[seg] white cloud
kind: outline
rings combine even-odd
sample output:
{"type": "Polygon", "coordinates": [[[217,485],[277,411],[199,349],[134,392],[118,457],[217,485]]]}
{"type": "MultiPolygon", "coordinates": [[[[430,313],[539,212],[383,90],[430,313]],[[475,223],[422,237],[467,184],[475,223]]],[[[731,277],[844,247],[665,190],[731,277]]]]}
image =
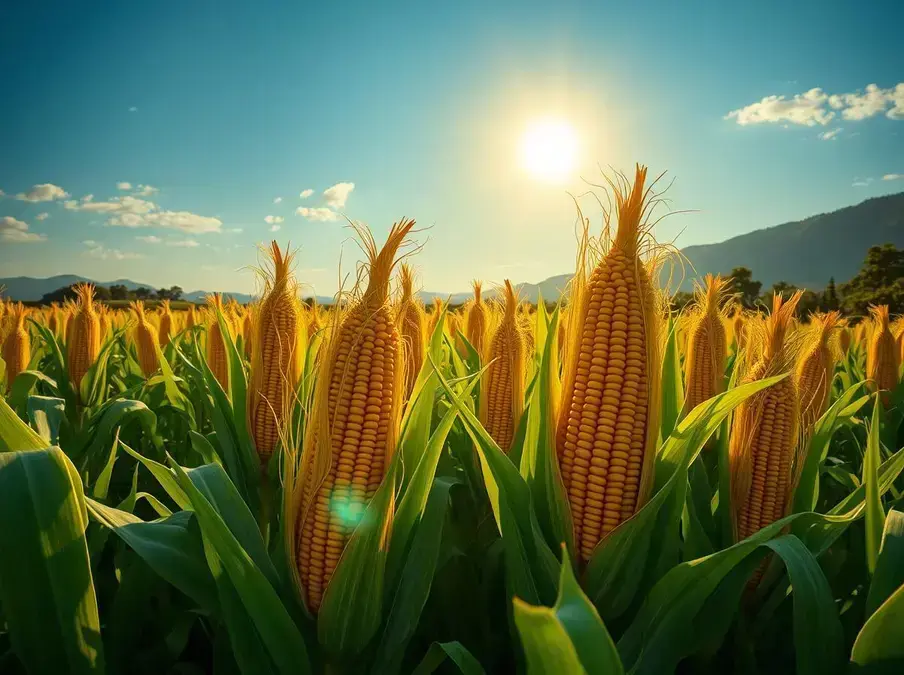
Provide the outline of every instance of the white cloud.
{"type": "Polygon", "coordinates": [[[847,93],[828,94],[820,88],[815,88],[791,98],[775,95],[765,97],[758,102],[728,113],[724,119],[735,119],[739,125],[784,122],[808,126],[827,125],[838,113],[844,120],[859,121],[884,113],[889,119],[904,120],[904,83],[899,83],[892,88],[884,89],[875,84],[869,84],[865,89],[847,93]]]}
{"type": "Polygon", "coordinates": [[[121,181],[116,184],[116,188],[121,191],[127,191],[132,189],[132,183],[125,181],[121,181]]]}
{"type": "Polygon", "coordinates": [[[133,107],[129,107],[128,110],[130,112],[137,112],[138,110],[139,109],[135,106],[131,106],[133,107]]]}
{"type": "Polygon", "coordinates": [[[844,129],[840,128],[835,128],[837,129],[830,130],[819,134],[819,138],[822,140],[834,140],[840,133],[844,129]]]}
{"type": "Polygon", "coordinates": [[[158,244],[162,242],[162,240],[160,237],[153,235],[147,236],[136,236],[136,240],[146,243],[151,244],[158,244]]]}
{"type": "Polygon", "coordinates": [[[200,246],[199,242],[195,240],[189,239],[184,240],[170,240],[166,242],[166,245],[171,247],[192,248],[200,246]]]}
{"type": "Polygon", "coordinates": [[[4,195],[6,194],[1,188],[0,190],[0,197],[6,196],[4,195]]]}
{"type": "Polygon", "coordinates": [[[222,221],[217,218],[204,216],[185,211],[171,211],[162,209],[153,202],[132,196],[115,197],[103,202],[93,202],[88,196],[79,201],[72,200],[64,202],[64,207],[69,210],[110,214],[107,225],[133,228],[146,227],[155,227],[175,229],[194,234],[221,232],[222,221]]]}
{"type": "Polygon", "coordinates": [[[284,218],[280,216],[267,215],[264,219],[265,223],[270,224],[276,224],[284,222],[284,218]]]}
{"type": "Polygon", "coordinates": [[[30,243],[46,241],[46,235],[30,232],[28,224],[11,216],[0,217],[0,241],[12,243],[30,243]]]}
{"type": "Polygon", "coordinates": [[[316,208],[298,207],[296,210],[296,214],[310,220],[323,222],[334,221],[338,220],[338,214],[332,210],[324,207],[316,208]]]}
{"type": "Polygon", "coordinates": [[[47,212],[41,212],[35,216],[35,219],[39,221],[43,221],[50,217],[50,214],[47,212]]]}
{"type": "Polygon", "coordinates": [[[871,177],[861,178],[855,177],[854,181],[852,184],[853,187],[867,187],[875,180],[871,177]]]}
{"type": "Polygon", "coordinates": [[[327,206],[338,209],[344,208],[349,196],[356,186],[353,182],[340,182],[326,189],[323,194],[327,206]]]}
{"type": "Polygon", "coordinates": [[[27,193],[20,193],[16,195],[16,199],[33,203],[53,201],[59,199],[66,199],[69,195],[60,187],[49,183],[34,185],[27,193]]]}
{"type": "Polygon", "coordinates": [[[242,233],[244,229],[240,228],[233,228],[228,231],[231,233],[242,233]]]}
{"type": "Polygon", "coordinates": [[[83,252],[83,255],[104,260],[120,260],[139,259],[144,257],[141,253],[127,252],[117,249],[110,249],[95,241],[91,240],[87,240],[82,243],[89,248],[83,252]]]}
{"type": "Polygon", "coordinates": [[[300,192],[299,196],[303,199],[306,199],[313,195],[314,191],[313,189],[304,189],[304,190],[300,192]]]}
{"type": "Polygon", "coordinates": [[[139,196],[150,196],[158,192],[159,192],[159,188],[148,185],[143,184],[139,184],[136,189],[135,194],[139,196]]]}
{"type": "Polygon", "coordinates": [[[275,224],[271,226],[269,231],[272,232],[276,232],[280,230],[281,228],[281,226],[277,224],[275,224]]]}
{"type": "Polygon", "coordinates": [[[904,179],[904,174],[894,173],[890,173],[892,174],[887,174],[882,177],[882,181],[890,181],[904,179]]]}
{"type": "Polygon", "coordinates": [[[274,204],[278,204],[282,202],[282,197],[275,197],[273,201],[274,204]]]}

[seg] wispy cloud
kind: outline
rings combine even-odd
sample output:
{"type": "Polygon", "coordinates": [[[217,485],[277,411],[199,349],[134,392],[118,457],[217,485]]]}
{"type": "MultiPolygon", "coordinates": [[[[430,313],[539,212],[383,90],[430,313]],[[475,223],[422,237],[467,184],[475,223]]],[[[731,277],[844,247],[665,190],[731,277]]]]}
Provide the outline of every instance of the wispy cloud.
{"type": "Polygon", "coordinates": [[[47,202],[69,197],[69,194],[62,188],[53,184],[35,184],[28,192],[16,194],[16,199],[32,203],[47,202]]]}
{"type": "Polygon", "coordinates": [[[11,216],[0,217],[0,241],[11,243],[34,243],[46,241],[47,235],[30,232],[28,224],[11,216]]]}
{"type": "Polygon", "coordinates": [[[867,177],[863,178],[855,177],[852,186],[855,187],[866,187],[872,184],[875,180],[871,177],[867,177]]]}
{"type": "Polygon", "coordinates": [[[169,240],[165,242],[166,246],[184,248],[192,248],[200,246],[199,242],[195,240],[189,239],[183,240],[169,240]]]}
{"type": "Polygon", "coordinates": [[[351,193],[355,188],[354,182],[340,182],[326,189],[323,193],[326,205],[333,208],[338,209],[344,208],[351,193]]]}
{"type": "Polygon", "coordinates": [[[127,191],[132,189],[132,183],[125,181],[121,181],[116,184],[116,188],[121,191],[127,191]]]}
{"type": "Polygon", "coordinates": [[[904,120],[904,81],[892,87],[884,89],[875,84],[868,85],[865,89],[848,93],[830,94],[818,87],[789,98],[783,95],[770,95],[754,103],[728,113],[724,119],[733,119],[741,126],[756,124],[781,122],[807,126],[827,125],[838,115],[848,121],[860,121],[884,113],[889,119],[904,120]]]}
{"type": "Polygon", "coordinates": [[[50,214],[47,212],[41,212],[35,216],[35,220],[42,221],[43,221],[50,217],[50,214]]]}
{"type": "Polygon", "coordinates": [[[336,221],[339,217],[337,213],[329,208],[321,207],[316,208],[298,207],[296,210],[296,214],[310,220],[323,222],[336,221]]]}
{"type": "Polygon", "coordinates": [[[315,190],[311,189],[304,189],[299,193],[299,197],[302,199],[306,199],[313,195],[315,190]]]}
{"type": "Polygon", "coordinates": [[[273,201],[274,204],[278,204],[282,202],[282,197],[275,197],[273,201]]]}
{"type": "Polygon", "coordinates": [[[158,244],[163,241],[160,237],[153,235],[149,235],[147,236],[136,236],[136,240],[146,243],[151,244],[158,244]]]}
{"type": "Polygon", "coordinates": [[[280,230],[281,226],[277,224],[273,224],[269,229],[270,232],[276,232],[280,230]]]}
{"type": "Polygon", "coordinates": [[[843,128],[835,128],[837,129],[830,130],[819,134],[819,138],[822,140],[834,140],[839,135],[843,128]]]}
{"type": "Polygon", "coordinates": [[[128,252],[117,249],[108,248],[101,244],[93,240],[87,240],[82,243],[88,248],[83,253],[84,256],[105,260],[120,260],[140,259],[144,257],[141,253],[128,252]]]}
{"type": "Polygon", "coordinates": [[[284,218],[281,216],[267,215],[264,219],[265,223],[270,224],[278,224],[284,222],[284,218]]]}
{"type": "Polygon", "coordinates": [[[136,189],[135,194],[139,196],[151,196],[158,192],[159,192],[159,188],[152,186],[144,184],[139,184],[136,189]]]}
{"type": "Polygon", "coordinates": [[[133,113],[138,111],[138,107],[136,106],[132,106],[128,108],[128,111],[133,113]]]}
{"type": "Polygon", "coordinates": [[[888,174],[885,174],[882,178],[883,181],[891,181],[904,179],[904,174],[896,173],[892,173],[888,174]]]}
{"type": "Polygon", "coordinates": [[[89,195],[79,201],[71,200],[65,202],[64,207],[69,210],[109,214],[107,225],[133,228],[148,227],[155,227],[180,230],[187,233],[198,234],[220,232],[223,224],[218,218],[199,215],[186,211],[172,211],[163,209],[154,202],[129,195],[122,197],[114,197],[107,201],[93,201],[93,196],[89,195]]]}

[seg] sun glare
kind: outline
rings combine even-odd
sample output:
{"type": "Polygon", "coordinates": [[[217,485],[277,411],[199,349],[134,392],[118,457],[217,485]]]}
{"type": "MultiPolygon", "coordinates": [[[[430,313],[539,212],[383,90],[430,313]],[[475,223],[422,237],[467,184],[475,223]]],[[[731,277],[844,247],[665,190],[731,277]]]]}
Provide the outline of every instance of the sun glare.
{"type": "Polygon", "coordinates": [[[530,123],[522,136],[520,150],[522,166],[535,178],[550,182],[563,182],[571,178],[576,167],[578,151],[578,141],[574,128],[566,121],[559,119],[543,119],[530,123]]]}

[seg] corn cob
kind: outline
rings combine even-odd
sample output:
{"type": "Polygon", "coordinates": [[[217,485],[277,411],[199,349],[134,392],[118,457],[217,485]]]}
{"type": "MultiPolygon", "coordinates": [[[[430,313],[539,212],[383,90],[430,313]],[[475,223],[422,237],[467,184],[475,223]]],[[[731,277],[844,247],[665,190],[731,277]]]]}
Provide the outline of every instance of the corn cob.
{"type": "MultiPolygon", "coordinates": [[[[733,525],[737,539],[742,540],[786,515],[792,496],[800,463],[795,456],[798,440],[800,404],[797,384],[793,378],[788,377],[742,402],[735,411],[729,446],[729,468],[731,484],[733,525]]],[[[802,294],[799,290],[784,304],[779,293],[774,296],[772,313],[765,322],[763,340],[764,350],[760,359],[742,379],[742,383],[748,383],[786,372],[794,361],[793,349],[788,339],[796,306],[802,294]]]]}
{"type": "Polygon", "coordinates": [[[369,231],[359,229],[369,260],[368,285],[362,296],[336,321],[322,364],[311,417],[306,429],[300,476],[301,493],[293,502],[300,506],[295,523],[295,555],[299,580],[307,607],[313,612],[318,611],[328,584],[358,519],[379,486],[395,448],[399,428],[403,385],[400,337],[388,303],[389,282],[398,251],[415,222],[404,220],[394,225],[383,248],[379,251],[369,231]]]}
{"type": "Polygon", "coordinates": [[[187,330],[193,328],[197,323],[197,314],[195,306],[192,303],[187,309],[185,315],[185,329],[187,330]]]}
{"type": "Polygon", "coordinates": [[[739,352],[744,350],[746,346],[745,335],[745,321],[743,313],[740,309],[737,309],[732,321],[733,334],[737,352],[739,352]]]}
{"type": "MultiPolygon", "coordinates": [[[[587,561],[600,540],[633,514],[646,500],[659,425],[659,394],[661,378],[661,300],[651,281],[651,271],[640,259],[640,249],[649,227],[646,218],[655,199],[650,188],[645,191],[646,168],[638,165],[633,188],[624,177],[614,187],[619,227],[609,249],[585,282],[584,264],[580,263],[572,288],[572,313],[569,318],[562,400],[557,431],[557,451],[562,477],[571,508],[576,547],[582,561],[587,561]]],[[[580,250],[586,257],[587,241],[586,229],[580,250]]]]}
{"type": "Polygon", "coordinates": [[[850,350],[852,338],[850,329],[843,325],[839,327],[838,335],[839,337],[839,346],[842,354],[846,356],[850,350]]]}
{"type": "Polygon", "coordinates": [[[246,357],[251,358],[253,354],[254,326],[254,306],[249,304],[243,309],[243,317],[242,332],[244,351],[246,357]]]}
{"type": "Polygon", "coordinates": [[[433,309],[428,318],[428,325],[427,334],[432,336],[435,330],[442,312],[444,304],[442,300],[438,297],[433,297],[433,309]]]}
{"type": "Polygon", "coordinates": [[[223,309],[222,297],[218,292],[207,296],[209,315],[208,320],[206,353],[208,365],[216,379],[225,391],[229,392],[229,366],[225,341],[218,318],[218,313],[223,314],[224,324],[231,331],[230,322],[223,309]]]}
{"type": "Polygon", "coordinates": [[[508,453],[523,411],[524,396],[525,356],[526,351],[523,332],[518,323],[517,312],[518,302],[513,288],[509,280],[505,280],[504,295],[504,311],[502,319],[489,340],[484,362],[489,365],[481,383],[480,412],[480,421],[502,450],[508,453]]]}
{"type": "Polygon", "coordinates": [[[94,301],[94,286],[90,284],[78,284],[75,289],[79,297],[79,304],[71,317],[67,331],[68,366],[71,382],[77,391],[84,376],[96,360],[99,354],[101,343],[101,328],[97,310],[94,301]]]}
{"type": "Polygon", "coordinates": [[[842,320],[839,312],[835,311],[825,314],[812,317],[811,326],[807,335],[808,343],[802,351],[795,372],[796,382],[798,387],[803,430],[808,433],[813,424],[820,418],[827,408],[830,394],[836,359],[835,353],[830,344],[830,339],[834,331],[841,328],[842,320]]]}
{"type": "Polygon", "coordinates": [[[31,356],[30,336],[25,326],[25,319],[28,313],[23,303],[11,304],[7,311],[5,337],[3,344],[3,358],[5,363],[7,384],[7,390],[11,389],[15,378],[23,371],[27,369],[31,356]]]}
{"type": "Polygon", "coordinates": [[[400,270],[401,298],[397,312],[398,329],[402,340],[403,360],[405,379],[404,397],[406,401],[411,395],[423,362],[426,349],[426,319],[423,306],[419,299],[414,295],[414,273],[410,266],[402,264],[400,270]]]}
{"type": "Polygon", "coordinates": [[[482,283],[477,280],[472,282],[474,294],[474,299],[466,306],[466,338],[478,354],[483,356],[488,326],[488,311],[486,306],[481,297],[482,283]]]}
{"type": "Polygon", "coordinates": [[[149,377],[157,371],[159,364],[157,351],[159,343],[159,334],[148,321],[143,302],[137,301],[129,304],[138,319],[135,328],[135,339],[139,364],[145,377],[149,377]]]}
{"type": "Polygon", "coordinates": [[[316,300],[313,300],[308,312],[307,331],[309,341],[317,332],[323,329],[323,320],[322,311],[316,300]]]}
{"type": "Polygon", "coordinates": [[[256,312],[256,320],[246,336],[254,346],[251,367],[251,394],[248,400],[248,407],[251,432],[261,463],[267,462],[285,433],[285,424],[290,417],[297,383],[301,372],[303,355],[298,343],[302,319],[296,295],[297,287],[289,269],[294,255],[280,250],[277,242],[273,240],[269,253],[273,267],[264,296],[256,312]]]}
{"type": "MultiPolygon", "coordinates": [[[[872,324],[868,341],[867,356],[867,369],[866,373],[869,384],[872,389],[886,392],[894,391],[898,383],[898,372],[900,365],[900,353],[889,323],[889,309],[886,304],[869,308],[872,315],[872,324]]],[[[890,399],[887,393],[883,395],[883,402],[887,405],[890,399]]]]}
{"type": "Polygon", "coordinates": [[[531,358],[535,350],[535,321],[529,303],[525,302],[521,304],[517,317],[517,324],[522,336],[522,340],[524,344],[526,357],[531,358]]]}
{"type": "Polygon", "coordinates": [[[701,403],[724,391],[724,375],[727,352],[725,329],[722,313],[721,303],[727,282],[719,276],[706,275],[703,288],[699,290],[696,307],[690,315],[690,320],[686,331],[688,340],[685,363],[685,414],[701,403]]]}
{"type": "Polygon", "coordinates": [[[170,342],[173,331],[173,317],[169,300],[163,300],[161,306],[159,314],[159,343],[161,347],[166,347],[170,342]]]}

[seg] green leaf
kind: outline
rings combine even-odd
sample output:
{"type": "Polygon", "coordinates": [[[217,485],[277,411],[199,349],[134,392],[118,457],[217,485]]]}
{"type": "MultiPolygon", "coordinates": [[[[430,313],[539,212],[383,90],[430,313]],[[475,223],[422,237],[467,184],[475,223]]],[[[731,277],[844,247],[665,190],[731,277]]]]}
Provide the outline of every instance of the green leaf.
{"type": "Polygon", "coordinates": [[[852,650],[851,661],[861,667],[870,668],[865,672],[900,673],[904,667],[904,585],[902,585],[871,615],[858,634],[852,650]]]}
{"type": "Polygon", "coordinates": [[[81,482],[74,466],[60,449],[55,447],[39,451],[0,453],[0,552],[0,598],[14,651],[30,673],[100,674],[104,672],[104,657],[97,604],[85,536],[87,517],[81,482]]]}
{"type": "Polygon", "coordinates": [[[47,443],[17,416],[4,398],[0,397],[0,453],[13,451],[40,450],[47,448],[47,443]]]}
{"type": "Polygon", "coordinates": [[[896,589],[904,583],[904,513],[896,510],[891,510],[886,517],[880,552],[878,557],[867,597],[866,614],[867,619],[891,596],[896,589]]]}
{"type": "Polygon", "coordinates": [[[669,437],[675,428],[684,406],[684,392],[680,356],[677,341],[677,326],[674,320],[670,315],[668,323],[667,337],[663,357],[661,405],[661,438],[665,439],[669,437]]]}
{"type": "Polygon", "coordinates": [[[27,402],[27,413],[31,423],[48,445],[58,445],[61,428],[68,423],[65,412],[65,401],[60,398],[37,396],[29,396],[27,402]]]}
{"type": "Polygon", "coordinates": [[[229,530],[222,518],[207,499],[177,463],[171,462],[180,486],[190,500],[201,528],[208,564],[218,584],[222,584],[227,576],[236,594],[234,598],[220,594],[220,601],[236,600],[246,612],[279,673],[286,675],[311,672],[304,640],[278,595],[263,573],[229,530]]]}
{"type": "Polygon", "coordinates": [[[191,503],[188,497],[180,486],[173,472],[167,467],[136,452],[124,443],[120,442],[123,450],[146,467],[157,480],[160,485],[179,507],[181,509],[186,510],[191,508],[191,503]]]}
{"type": "Polygon", "coordinates": [[[875,401],[871,424],[869,430],[863,465],[863,477],[862,481],[866,489],[866,509],[865,522],[866,534],[865,538],[867,567],[871,576],[875,570],[881,544],[882,535],[884,528],[885,514],[881,500],[878,473],[878,469],[881,459],[879,438],[881,423],[880,413],[882,406],[878,396],[875,401]]]}
{"type": "Polygon", "coordinates": [[[216,611],[218,607],[216,587],[205,559],[198,524],[192,511],[180,511],[161,520],[145,522],[128,512],[107,506],[88,498],[87,507],[92,518],[116,534],[162,578],[209,611],[216,611]]]}
{"type": "Polygon", "coordinates": [[[567,552],[563,546],[563,554],[558,595],[555,605],[551,608],[533,606],[514,598],[514,618],[525,652],[529,673],[574,673],[585,672],[589,675],[618,675],[624,673],[621,660],[611,637],[600,618],[595,608],[582,591],[574,576],[567,552]]]}
{"type": "Polygon", "coordinates": [[[420,663],[412,673],[412,675],[430,675],[447,659],[453,662],[462,675],[485,675],[485,671],[475,657],[462,645],[458,641],[442,643],[434,642],[420,663]]]}

